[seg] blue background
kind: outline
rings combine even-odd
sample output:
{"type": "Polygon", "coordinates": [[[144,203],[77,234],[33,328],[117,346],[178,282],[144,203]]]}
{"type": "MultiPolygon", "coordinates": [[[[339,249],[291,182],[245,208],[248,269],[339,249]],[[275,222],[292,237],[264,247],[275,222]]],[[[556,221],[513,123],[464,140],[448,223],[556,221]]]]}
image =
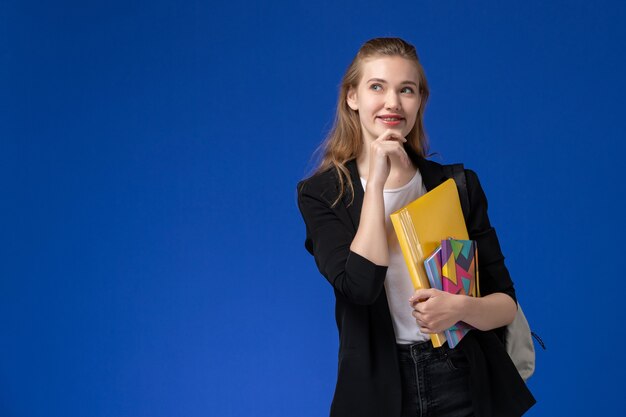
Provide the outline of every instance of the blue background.
{"type": "Polygon", "coordinates": [[[618,414],[626,405],[624,394],[622,252],[625,224],[623,217],[626,83],[624,3],[603,1],[417,1],[219,2],[130,1],[50,2],[3,0],[0,4],[0,231],[0,415],[8,417],[53,416],[326,416],[335,383],[337,345],[332,292],[303,247],[304,227],[296,206],[295,184],[316,165],[310,157],[331,126],[339,80],[361,43],[376,36],[402,36],[416,45],[432,88],[425,124],[437,162],[461,162],[478,172],[489,199],[491,220],[498,232],[521,301],[534,329],[543,337],[549,349],[538,353],[538,370],[529,384],[538,401],[528,416],[618,414]]]}

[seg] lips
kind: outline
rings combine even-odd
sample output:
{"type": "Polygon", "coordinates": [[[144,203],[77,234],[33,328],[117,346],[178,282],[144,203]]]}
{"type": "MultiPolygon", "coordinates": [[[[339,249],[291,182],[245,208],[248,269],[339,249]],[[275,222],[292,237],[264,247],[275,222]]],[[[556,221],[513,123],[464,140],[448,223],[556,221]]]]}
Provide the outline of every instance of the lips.
{"type": "Polygon", "coordinates": [[[389,125],[396,125],[405,119],[401,115],[393,114],[384,114],[386,115],[377,116],[377,119],[381,120],[384,124],[389,125]]]}
{"type": "Polygon", "coordinates": [[[377,116],[377,118],[379,118],[385,121],[399,121],[404,119],[401,115],[395,114],[384,114],[386,115],[377,116]]]}

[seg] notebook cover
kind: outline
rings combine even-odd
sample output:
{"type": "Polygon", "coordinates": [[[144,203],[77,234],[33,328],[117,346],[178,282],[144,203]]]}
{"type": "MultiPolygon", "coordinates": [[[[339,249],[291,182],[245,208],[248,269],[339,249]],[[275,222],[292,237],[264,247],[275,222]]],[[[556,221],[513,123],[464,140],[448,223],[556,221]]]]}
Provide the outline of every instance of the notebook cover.
{"type": "Polygon", "coordinates": [[[425,268],[429,281],[430,287],[435,289],[442,290],[442,286],[441,271],[442,267],[441,262],[441,245],[434,252],[434,253],[425,259],[424,264],[425,268]]]}
{"type": "MultiPolygon", "coordinates": [[[[458,294],[472,296],[477,296],[477,278],[478,280],[477,249],[476,242],[471,240],[460,240],[451,238],[442,241],[440,253],[441,259],[441,285],[443,290],[452,294],[458,294]]],[[[450,348],[454,348],[461,340],[473,327],[463,322],[459,322],[444,332],[450,348]]]]}

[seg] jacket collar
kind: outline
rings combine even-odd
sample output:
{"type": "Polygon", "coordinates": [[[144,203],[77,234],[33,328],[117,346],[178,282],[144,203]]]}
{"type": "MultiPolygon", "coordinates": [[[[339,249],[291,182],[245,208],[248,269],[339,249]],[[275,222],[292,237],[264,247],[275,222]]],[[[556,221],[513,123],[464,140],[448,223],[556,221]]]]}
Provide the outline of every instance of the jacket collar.
{"type": "Polygon", "coordinates": [[[448,179],[441,164],[431,161],[416,155],[410,155],[412,160],[420,172],[423,181],[427,191],[430,191],[448,179]]]}

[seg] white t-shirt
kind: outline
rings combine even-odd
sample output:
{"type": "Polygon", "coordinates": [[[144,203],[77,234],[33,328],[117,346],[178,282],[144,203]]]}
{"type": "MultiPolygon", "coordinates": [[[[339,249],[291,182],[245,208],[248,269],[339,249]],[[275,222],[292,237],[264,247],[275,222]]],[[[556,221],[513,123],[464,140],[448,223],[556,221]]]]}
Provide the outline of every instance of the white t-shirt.
{"type": "MultiPolygon", "coordinates": [[[[396,189],[385,189],[383,194],[384,198],[385,216],[389,254],[389,264],[384,285],[389,305],[397,343],[406,344],[430,340],[430,335],[421,333],[415,319],[411,314],[413,310],[408,301],[415,291],[389,215],[427,192],[418,169],[415,175],[406,185],[396,189]]],[[[362,186],[366,189],[366,180],[361,178],[362,186]]]]}

